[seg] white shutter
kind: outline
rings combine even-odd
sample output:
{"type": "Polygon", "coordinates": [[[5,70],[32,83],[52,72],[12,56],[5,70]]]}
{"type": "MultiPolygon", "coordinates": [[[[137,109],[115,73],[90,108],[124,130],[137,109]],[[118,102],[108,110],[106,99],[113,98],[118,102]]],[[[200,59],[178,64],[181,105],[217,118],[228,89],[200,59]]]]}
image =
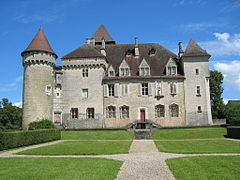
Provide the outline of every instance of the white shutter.
{"type": "Polygon", "coordinates": [[[142,94],[141,89],[141,84],[138,84],[138,96],[141,96],[141,92],[142,94]]]}
{"type": "Polygon", "coordinates": [[[155,96],[159,95],[158,94],[158,84],[159,83],[155,82],[155,96]]]}
{"type": "Polygon", "coordinates": [[[148,95],[151,96],[152,94],[152,84],[150,83],[148,83],[148,95]]]}
{"type": "Polygon", "coordinates": [[[108,97],[108,85],[106,84],[104,84],[104,97],[108,97]]]}
{"type": "Polygon", "coordinates": [[[127,91],[126,96],[129,96],[130,95],[129,90],[129,84],[126,84],[126,87],[125,87],[127,91]]]}
{"type": "Polygon", "coordinates": [[[114,94],[115,97],[118,97],[118,92],[119,84],[115,84],[114,91],[115,91],[114,94]]]}
{"type": "Polygon", "coordinates": [[[119,96],[123,97],[124,95],[124,89],[123,84],[120,84],[119,87],[119,96]]]}

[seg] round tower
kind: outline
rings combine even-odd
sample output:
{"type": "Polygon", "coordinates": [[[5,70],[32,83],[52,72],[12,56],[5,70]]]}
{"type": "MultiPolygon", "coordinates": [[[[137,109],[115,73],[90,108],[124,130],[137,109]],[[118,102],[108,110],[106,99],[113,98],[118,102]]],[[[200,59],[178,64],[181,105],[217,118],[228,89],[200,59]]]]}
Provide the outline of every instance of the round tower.
{"type": "Polygon", "coordinates": [[[23,61],[24,72],[23,91],[23,119],[22,128],[27,130],[29,122],[38,121],[44,119],[52,120],[53,101],[53,97],[54,73],[53,68],[55,64],[57,56],[52,49],[42,29],[39,30],[29,45],[21,54],[23,61]]]}

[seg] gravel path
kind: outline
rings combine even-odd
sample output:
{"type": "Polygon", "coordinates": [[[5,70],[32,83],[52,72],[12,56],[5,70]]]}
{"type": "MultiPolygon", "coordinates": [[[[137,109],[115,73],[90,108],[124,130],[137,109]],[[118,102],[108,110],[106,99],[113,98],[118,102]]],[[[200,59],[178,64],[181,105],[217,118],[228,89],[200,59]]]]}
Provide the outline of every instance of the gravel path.
{"type": "MultiPolygon", "coordinates": [[[[51,155],[16,155],[15,153],[30,149],[56,144],[62,142],[69,140],[60,140],[58,141],[30,146],[0,153],[0,158],[2,157],[6,158],[11,157],[36,157],[59,158],[103,158],[107,159],[120,160],[124,162],[118,174],[117,179],[120,180],[150,180],[148,179],[155,180],[173,180],[175,179],[173,175],[165,162],[166,159],[176,158],[183,157],[206,156],[231,156],[236,155],[240,156],[240,153],[225,153],[203,154],[175,154],[169,153],[159,152],[155,145],[153,140],[133,140],[130,150],[128,154],[103,155],[59,155],[55,156],[51,155]]],[[[238,141],[240,140],[228,139],[231,140],[238,141]]]]}

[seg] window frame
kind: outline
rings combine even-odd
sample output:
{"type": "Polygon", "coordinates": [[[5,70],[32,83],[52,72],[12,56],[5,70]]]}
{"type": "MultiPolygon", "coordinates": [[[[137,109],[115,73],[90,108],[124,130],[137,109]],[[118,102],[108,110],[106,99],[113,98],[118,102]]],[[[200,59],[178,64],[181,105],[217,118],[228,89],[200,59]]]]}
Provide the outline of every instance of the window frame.
{"type": "Polygon", "coordinates": [[[86,111],[86,118],[89,119],[94,119],[95,115],[95,109],[93,108],[87,108],[86,111]]]}
{"type": "Polygon", "coordinates": [[[78,119],[79,115],[78,117],[79,114],[78,113],[78,108],[71,108],[70,112],[71,118],[72,119],[78,119]]]}
{"type": "Polygon", "coordinates": [[[88,71],[89,73],[88,68],[84,67],[82,70],[82,77],[88,77],[88,71]]]}
{"type": "Polygon", "coordinates": [[[155,116],[156,118],[160,118],[165,117],[165,106],[161,104],[159,104],[155,106],[155,116]]]}
{"type": "Polygon", "coordinates": [[[89,95],[88,94],[88,88],[83,88],[82,91],[82,97],[83,99],[87,99],[89,95]],[[86,97],[85,98],[84,93],[86,93],[86,97]],[[87,90],[86,91],[86,92],[83,91],[87,90]]]}
{"type": "Polygon", "coordinates": [[[125,106],[121,106],[120,109],[120,119],[125,119],[129,118],[129,106],[123,105],[125,106]]]}
{"type": "Polygon", "coordinates": [[[201,96],[201,90],[200,86],[196,86],[196,96],[201,96]]]}
{"type": "Polygon", "coordinates": [[[108,96],[110,97],[114,97],[115,95],[115,85],[113,84],[108,84],[108,96]]]}
{"type": "Polygon", "coordinates": [[[169,107],[170,112],[170,116],[173,117],[179,117],[179,106],[176,104],[171,104],[169,107]]]}
{"type": "Polygon", "coordinates": [[[107,118],[116,118],[116,107],[114,106],[107,106],[106,111],[107,109],[107,118]]]}
{"type": "Polygon", "coordinates": [[[149,92],[148,83],[141,83],[141,95],[144,96],[148,96],[149,94],[149,92]]]}

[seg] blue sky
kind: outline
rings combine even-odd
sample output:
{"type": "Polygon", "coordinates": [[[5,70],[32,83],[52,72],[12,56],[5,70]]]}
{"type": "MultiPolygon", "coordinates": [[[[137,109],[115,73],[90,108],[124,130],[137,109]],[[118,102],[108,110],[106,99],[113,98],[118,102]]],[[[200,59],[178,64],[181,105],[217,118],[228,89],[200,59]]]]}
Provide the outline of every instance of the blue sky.
{"type": "MultiPolygon", "coordinates": [[[[211,68],[221,71],[225,75],[223,96],[225,100],[230,99],[240,99],[240,4],[240,0],[150,0],[114,0],[50,0],[0,0],[0,20],[1,24],[0,29],[1,64],[0,69],[0,98],[7,97],[12,103],[20,103],[22,99],[22,60],[20,54],[28,45],[40,27],[42,27],[53,49],[60,57],[82,45],[87,37],[91,37],[100,24],[104,24],[114,39],[119,43],[133,43],[133,38],[138,36],[140,43],[157,42],[174,52],[177,53],[177,43],[182,40],[185,49],[190,38],[196,41],[213,56],[210,59],[211,68]]],[[[58,65],[61,61],[58,57],[58,65]]]]}

